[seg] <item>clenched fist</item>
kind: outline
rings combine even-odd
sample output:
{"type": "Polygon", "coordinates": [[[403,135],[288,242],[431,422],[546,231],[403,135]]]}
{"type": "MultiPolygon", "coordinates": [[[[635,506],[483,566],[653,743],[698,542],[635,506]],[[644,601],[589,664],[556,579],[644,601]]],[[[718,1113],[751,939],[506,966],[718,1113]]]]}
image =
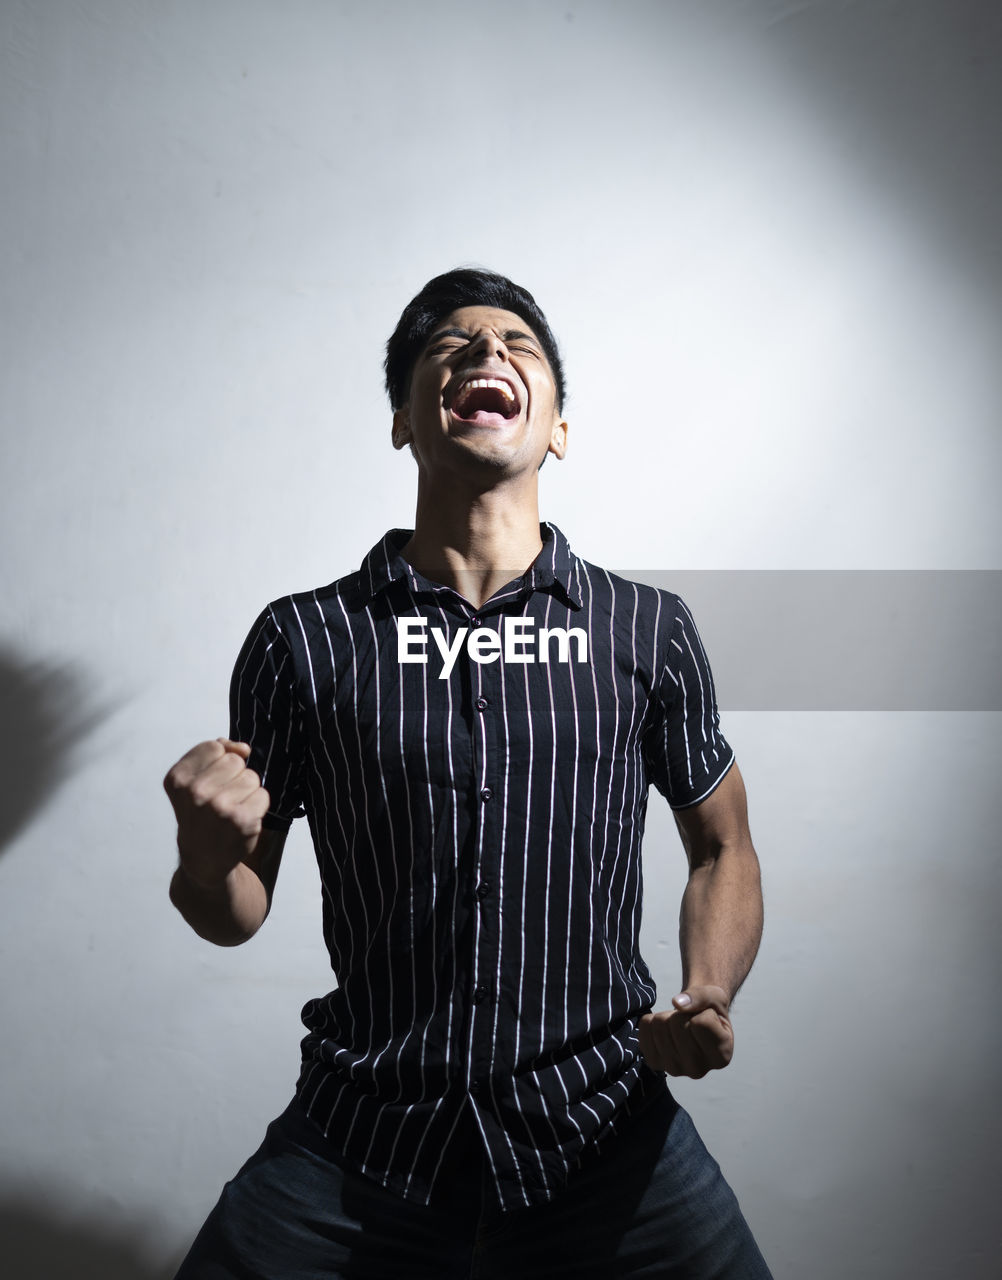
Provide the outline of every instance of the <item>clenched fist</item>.
{"type": "Polygon", "coordinates": [[[639,1046],[644,1059],[652,1069],[666,1072],[671,1075],[701,1078],[710,1070],[725,1067],[732,1058],[734,1040],[725,990],[719,987],[695,985],[673,999],[674,1008],[670,1011],[642,1014],[638,1024],[639,1046]]]}
{"type": "Polygon", "coordinates": [[[179,855],[184,874],[197,885],[208,891],[221,888],[234,867],[254,853],[262,828],[262,820],[270,806],[270,797],[256,773],[246,765],[251,750],[248,744],[221,738],[199,744],[184,755],[166,774],[164,786],[177,817],[179,855]]]}

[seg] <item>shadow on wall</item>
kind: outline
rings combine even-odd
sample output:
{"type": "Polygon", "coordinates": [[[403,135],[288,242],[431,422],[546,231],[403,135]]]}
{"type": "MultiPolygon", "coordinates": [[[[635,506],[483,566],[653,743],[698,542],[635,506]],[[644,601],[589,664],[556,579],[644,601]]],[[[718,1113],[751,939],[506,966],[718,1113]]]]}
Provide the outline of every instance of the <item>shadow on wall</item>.
{"type": "Polygon", "coordinates": [[[177,1267],[152,1261],[149,1255],[153,1251],[144,1243],[142,1228],[117,1229],[106,1223],[63,1220],[46,1206],[6,1199],[0,1201],[0,1253],[5,1280],[56,1280],[60,1277],[71,1277],[75,1280],[170,1280],[177,1267]]]}
{"type": "Polygon", "coordinates": [[[79,665],[69,662],[59,664],[31,659],[0,643],[0,765],[0,854],[43,807],[71,771],[75,749],[115,708],[96,697],[92,683],[79,665]]]}
{"type": "Polygon", "coordinates": [[[987,161],[994,154],[1002,103],[1002,78],[997,74],[1002,50],[1002,7],[979,0],[913,0],[909,5],[883,0],[870,6],[857,5],[848,17],[845,5],[806,3],[783,4],[770,23],[771,46],[785,78],[803,80],[802,107],[816,114],[875,188],[893,194],[902,219],[922,225],[932,244],[939,244],[954,262],[966,259],[973,282],[990,299],[1002,269],[1002,255],[997,254],[997,230],[1002,212],[1002,168],[987,161]]]}

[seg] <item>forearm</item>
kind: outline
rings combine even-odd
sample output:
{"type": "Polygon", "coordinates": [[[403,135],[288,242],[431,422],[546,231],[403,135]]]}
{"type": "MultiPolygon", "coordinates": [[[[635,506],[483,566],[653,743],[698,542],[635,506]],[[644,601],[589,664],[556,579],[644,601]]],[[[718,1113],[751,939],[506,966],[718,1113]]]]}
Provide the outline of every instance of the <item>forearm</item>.
{"type": "Polygon", "coordinates": [[[702,985],[722,987],[731,1001],[750,970],[760,944],[763,922],[763,911],[759,863],[750,839],[720,849],[717,854],[693,867],[683,896],[680,917],[680,943],[683,971],[683,987],[702,985]]]}
{"type": "Polygon", "coordinates": [[[220,946],[236,946],[246,941],[256,933],[268,913],[268,898],[265,888],[257,874],[244,863],[238,863],[218,888],[210,888],[195,882],[180,865],[175,872],[170,885],[170,899],[192,929],[204,939],[220,946]]]}

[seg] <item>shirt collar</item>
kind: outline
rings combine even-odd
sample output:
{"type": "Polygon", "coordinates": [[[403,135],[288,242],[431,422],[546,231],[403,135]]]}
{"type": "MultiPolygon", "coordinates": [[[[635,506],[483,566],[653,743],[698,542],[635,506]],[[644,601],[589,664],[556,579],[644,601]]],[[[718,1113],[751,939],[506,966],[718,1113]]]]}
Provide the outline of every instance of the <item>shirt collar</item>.
{"type": "MultiPolygon", "coordinates": [[[[579,559],[572,551],[562,532],[552,522],[541,522],[539,526],[543,547],[523,577],[523,584],[533,591],[556,585],[573,608],[581,608],[581,572],[579,559]]],[[[414,530],[395,528],[388,531],[364,558],[359,571],[360,587],[368,600],[396,581],[406,581],[412,590],[450,591],[446,585],[430,581],[415,571],[400,553],[414,530]]]]}

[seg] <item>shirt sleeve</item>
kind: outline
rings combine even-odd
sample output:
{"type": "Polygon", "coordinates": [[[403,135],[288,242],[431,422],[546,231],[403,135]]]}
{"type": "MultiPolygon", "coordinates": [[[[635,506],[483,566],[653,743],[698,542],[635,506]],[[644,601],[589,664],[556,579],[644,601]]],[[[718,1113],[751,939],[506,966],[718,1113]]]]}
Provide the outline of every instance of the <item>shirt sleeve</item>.
{"type": "Polygon", "coordinates": [[[230,738],[251,744],[251,752],[248,763],[261,777],[262,784],[270,794],[271,808],[263,820],[264,827],[287,831],[293,819],[303,815],[302,796],[305,756],[302,716],[296,692],[291,651],[269,605],[256,620],[237,658],[230,686],[230,738]]]}
{"type": "Polygon", "coordinates": [[[699,803],[715,789],[734,763],[734,753],[720,731],[714,686],[708,659],[690,612],[680,597],[671,596],[676,611],[666,661],[654,695],[654,718],[645,740],[645,756],[650,778],[673,809],[683,809],[699,803]]]}

